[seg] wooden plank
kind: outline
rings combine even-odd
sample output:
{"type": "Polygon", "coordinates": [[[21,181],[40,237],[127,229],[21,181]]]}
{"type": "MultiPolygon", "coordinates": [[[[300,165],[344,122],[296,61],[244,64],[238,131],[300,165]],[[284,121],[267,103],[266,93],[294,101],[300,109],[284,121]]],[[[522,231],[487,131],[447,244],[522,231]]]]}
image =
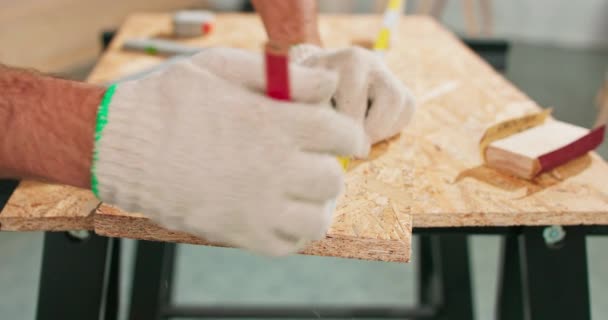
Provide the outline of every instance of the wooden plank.
{"type": "MultiPolygon", "coordinates": [[[[404,131],[400,137],[376,146],[371,161],[358,163],[347,175],[347,192],[340,201],[332,230],[345,236],[376,235],[389,239],[401,227],[397,224],[381,232],[391,221],[379,219],[383,223],[378,226],[370,212],[377,209],[386,198],[397,214],[396,222],[412,213],[414,227],[533,225],[556,224],[608,224],[608,195],[604,183],[608,178],[608,165],[594,153],[539,176],[531,181],[512,177],[483,166],[478,147],[479,139],[488,126],[499,121],[538,111],[540,107],[505,79],[460,42],[455,36],[430,18],[410,15],[402,19],[397,29],[395,44],[385,57],[389,66],[401,80],[411,88],[418,100],[418,109],[413,124],[404,131]]],[[[160,58],[116,51],[126,37],[168,33],[170,25],[167,16],[139,13],[131,17],[124,26],[112,50],[105,55],[91,76],[91,81],[104,82],[158,63],[160,58]]],[[[216,22],[217,32],[209,37],[189,40],[184,43],[203,46],[224,45],[259,51],[266,38],[257,16],[221,15],[216,22]]],[[[336,16],[323,16],[320,23],[324,43],[335,48],[349,45],[353,39],[373,38],[380,25],[380,16],[336,16]]]]}
{"type": "MultiPolygon", "coordinates": [[[[406,225],[408,236],[402,241],[375,239],[368,239],[364,241],[361,238],[335,235],[330,232],[326,238],[320,241],[315,241],[311,243],[300,253],[309,255],[338,257],[395,262],[409,262],[410,252],[411,218],[406,225]]],[[[136,213],[128,213],[110,205],[102,205],[97,211],[95,218],[95,230],[97,234],[109,236],[147,240],[217,246],[225,246],[219,243],[212,243],[187,233],[171,231],[158,226],[146,219],[144,215],[136,213]]]]}
{"type": "Polygon", "coordinates": [[[50,231],[73,230],[94,230],[93,214],[100,201],[94,197],[90,191],[71,187],[30,181],[22,181],[11,197],[0,215],[0,231],[32,231],[45,230],[50,231]]]}
{"type": "MultiPolygon", "coordinates": [[[[325,240],[321,241],[306,249],[303,253],[391,261],[409,261],[411,230],[411,216],[400,206],[390,201],[392,199],[367,188],[362,178],[369,175],[371,180],[373,172],[364,166],[353,167],[352,171],[367,171],[365,174],[349,174],[346,180],[355,179],[347,184],[345,199],[356,198],[357,210],[348,215],[340,214],[346,210],[350,210],[355,202],[340,201],[334,223],[325,240]]],[[[121,29],[110,49],[101,59],[90,78],[92,82],[104,83],[158,63],[162,58],[120,51],[120,45],[126,38],[138,36],[166,34],[170,33],[170,24],[168,16],[146,14],[132,16],[121,29]]],[[[237,47],[260,51],[266,39],[264,31],[257,17],[241,15],[220,15],[216,21],[216,31],[209,37],[183,41],[187,44],[209,46],[219,45],[237,47]]],[[[141,216],[127,214],[131,218],[117,222],[116,208],[101,206],[96,217],[96,231],[101,234],[112,236],[137,237],[147,234],[158,240],[166,237],[158,232],[158,228],[141,216]],[[134,228],[130,228],[129,223],[138,225],[134,228]]],[[[197,243],[190,235],[172,233],[170,237],[171,241],[197,243]]],[[[345,38],[341,45],[349,44],[350,38],[345,38]]],[[[374,36],[375,31],[367,33],[370,37],[374,36]]],[[[378,186],[384,184],[379,180],[378,186]]]]}
{"type": "MultiPolygon", "coordinates": [[[[539,107],[467,48],[453,35],[430,18],[407,16],[399,25],[394,45],[385,57],[389,66],[401,80],[411,88],[418,100],[418,110],[413,123],[398,137],[375,146],[370,161],[353,162],[346,178],[346,192],[339,202],[327,245],[353,243],[358,247],[326,249],[322,246],[313,253],[403,262],[403,251],[409,249],[409,217],[413,216],[413,227],[501,226],[558,224],[565,225],[592,224],[608,224],[608,196],[605,184],[608,178],[608,165],[594,153],[578,159],[529,181],[512,177],[483,166],[478,147],[479,139],[488,126],[499,121],[538,111],[539,107]],[[372,250],[384,250],[375,257],[372,250]]],[[[108,53],[104,55],[89,80],[102,83],[151,66],[159,62],[161,58],[119,51],[120,41],[133,36],[167,34],[170,26],[168,16],[153,14],[136,14],[128,19],[108,53]]],[[[216,32],[208,37],[183,41],[188,44],[205,46],[218,45],[237,47],[260,51],[265,40],[263,29],[256,16],[220,15],[216,22],[216,32]]],[[[142,216],[129,214],[101,205],[95,218],[97,232],[108,235],[174,241],[187,235],[166,235],[142,216]]],[[[325,44],[335,47],[348,46],[353,39],[374,38],[381,22],[379,16],[323,16],[320,23],[325,44]]],[[[182,239],[187,243],[202,240],[182,239]]]]}
{"type": "MultiPolygon", "coordinates": [[[[357,237],[363,241],[399,239],[404,233],[406,216],[414,214],[414,226],[437,226],[551,224],[592,224],[608,222],[608,198],[594,176],[608,177],[608,169],[603,161],[594,155],[582,159],[529,182],[504,175],[482,166],[477,143],[486,126],[501,120],[538,110],[538,106],[483,62],[452,35],[432,20],[424,17],[407,17],[400,23],[395,46],[386,57],[389,66],[414,92],[419,99],[419,110],[413,125],[402,133],[400,137],[376,146],[372,160],[355,164],[348,173],[346,194],[340,199],[330,234],[334,237],[357,237]],[[579,192],[581,186],[590,192],[579,192]]],[[[116,51],[125,38],[137,36],[167,34],[170,27],[167,17],[141,14],[131,17],[123,27],[111,50],[104,56],[91,77],[92,81],[105,82],[158,63],[159,58],[116,51]]],[[[266,37],[256,16],[221,15],[216,22],[217,32],[209,37],[183,41],[188,44],[203,46],[225,45],[259,51],[266,37]]],[[[380,24],[378,16],[326,16],[321,19],[321,31],[325,44],[335,47],[346,46],[354,39],[373,39],[380,24]]],[[[113,228],[107,224],[104,229],[109,233],[113,228]]],[[[99,222],[105,209],[102,205],[99,222]]]]}

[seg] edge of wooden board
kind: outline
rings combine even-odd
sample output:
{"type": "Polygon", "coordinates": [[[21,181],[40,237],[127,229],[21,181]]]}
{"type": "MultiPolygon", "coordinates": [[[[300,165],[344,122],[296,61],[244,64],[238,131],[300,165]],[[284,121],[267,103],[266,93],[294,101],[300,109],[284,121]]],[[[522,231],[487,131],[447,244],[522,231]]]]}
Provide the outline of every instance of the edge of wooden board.
{"type": "MultiPolygon", "coordinates": [[[[95,232],[103,236],[129,238],[153,241],[163,241],[179,243],[225,247],[225,245],[209,242],[187,233],[168,230],[155,224],[140,214],[127,214],[112,206],[102,205],[97,208],[94,221],[95,232]]],[[[411,241],[392,240],[365,239],[350,237],[337,237],[333,236],[319,241],[314,241],[299,254],[370,260],[392,262],[409,262],[411,250],[411,241]]]]}
{"type": "Polygon", "coordinates": [[[62,217],[49,218],[45,217],[24,219],[20,218],[6,218],[0,219],[0,231],[17,231],[21,232],[36,231],[60,231],[83,230],[94,230],[94,214],[86,217],[74,217],[70,218],[62,217]]]}
{"type": "Polygon", "coordinates": [[[94,230],[94,211],[100,203],[90,191],[73,187],[34,181],[26,180],[20,182],[0,213],[0,231],[57,231],[80,230],[94,230]]]}
{"type": "Polygon", "coordinates": [[[431,214],[419,215],[413,214],[415,228],[436,227],[491,227],[536,226],[559,225],[608,225],[608,212],[577,212],[574,214],[571,212],[533,212],[519,213],[515,212],[509,213],[488,213],[478,212],[476,213],[471,213],[453,214],[448,217],[441,214],[431,214]]]}

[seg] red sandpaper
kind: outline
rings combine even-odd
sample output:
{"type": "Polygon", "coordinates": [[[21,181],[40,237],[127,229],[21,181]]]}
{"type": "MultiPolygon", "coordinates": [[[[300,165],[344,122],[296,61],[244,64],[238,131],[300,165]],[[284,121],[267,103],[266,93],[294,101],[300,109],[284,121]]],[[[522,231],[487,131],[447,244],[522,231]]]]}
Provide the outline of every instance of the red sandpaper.
{"type": "Polygon", "coordinates": [[[279,100],[284,100],[288,101],[291,100],[290,93],[288,65],[288,58],[287,54],[282,54],[271,52],[267,49],[265,53],[266,73],[266,92],[269,97],[279,100]]]}
{"type": "Polygon", "coordinates": [[[603,141],[605,133],[605,125],[592,129],[588,134],[573,142],[561,148],[540,156],[539,161],[541,168],[540,172],[544,172],[550,170],[575,158],[581,156],[590,151],[598,147],[603,141]]]}

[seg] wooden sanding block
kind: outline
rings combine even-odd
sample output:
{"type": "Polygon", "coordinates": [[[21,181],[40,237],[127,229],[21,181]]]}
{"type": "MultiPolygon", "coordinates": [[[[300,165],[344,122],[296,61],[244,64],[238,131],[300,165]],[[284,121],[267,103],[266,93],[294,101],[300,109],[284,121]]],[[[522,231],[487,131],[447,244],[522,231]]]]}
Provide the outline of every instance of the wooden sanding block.
{"type": "Polygon", "coordinates": [[[485,164],[490,167],[526,179],[531,179],[541,173],[552,169],[595,149],[603,142],[605,131],[605,123],[590,130],[586,128],[547,118],[551,110],[546,110],[542,112],[501,122],[487,129],[480,142],[480,147],[485,164]]]}

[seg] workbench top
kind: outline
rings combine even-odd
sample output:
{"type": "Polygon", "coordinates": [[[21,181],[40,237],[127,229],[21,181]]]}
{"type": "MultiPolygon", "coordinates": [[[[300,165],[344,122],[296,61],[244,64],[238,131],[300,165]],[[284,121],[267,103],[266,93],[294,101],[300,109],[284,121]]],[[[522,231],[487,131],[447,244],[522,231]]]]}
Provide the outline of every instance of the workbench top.
{"type": "MultiPolygon", "coordinates": [[[[417,96],[417,111],[412,124],[397,137],[375,146],[369,160],[352,163],[346,178],[346,192],[339,200],[333,223],[327,239],[314,243],[303,253],[388,261],[409,261],[411,227],[440,227],[487,226],[608,224],[608,165],[594,152],[529,181],[505,175],[483,166],[478,147],[479,140],[486,128],[497,121],[539,110],[539,106],[497,73],[441,25],[428,17],[406,16],[398,25],[393,45],[385,57],[390,68],[417,96]]],[[[62,230],[75,228],[92,229],[103,235],[175,242],[206,243],[191,236],[162,229],[152,224],[141,214],[131,214],[103,204],[94,209],[95,200],[88,191],[27,181],[22,183],[0,215],[3,230],[62,230]]],[[[89,77],[89,82],[104,83],[146,68],[160,62],[162,58],[119,50],[122,41],[130,37],[168,35],[170,30],[169,14],[136,14],[129,17],[110,47],[89,77]]],[[[260,51],[265,40],[264,31],[257,15],[224,14],[217,17],[214,33],[208,37],[182,41],[189,44],[203,46],[228,46],[260,51]]],[[[380,26],[381,16],[321,16],[320,25],[323,41],[329,47],[349,46],[354,40],[373,40],[380,26]]]]}

